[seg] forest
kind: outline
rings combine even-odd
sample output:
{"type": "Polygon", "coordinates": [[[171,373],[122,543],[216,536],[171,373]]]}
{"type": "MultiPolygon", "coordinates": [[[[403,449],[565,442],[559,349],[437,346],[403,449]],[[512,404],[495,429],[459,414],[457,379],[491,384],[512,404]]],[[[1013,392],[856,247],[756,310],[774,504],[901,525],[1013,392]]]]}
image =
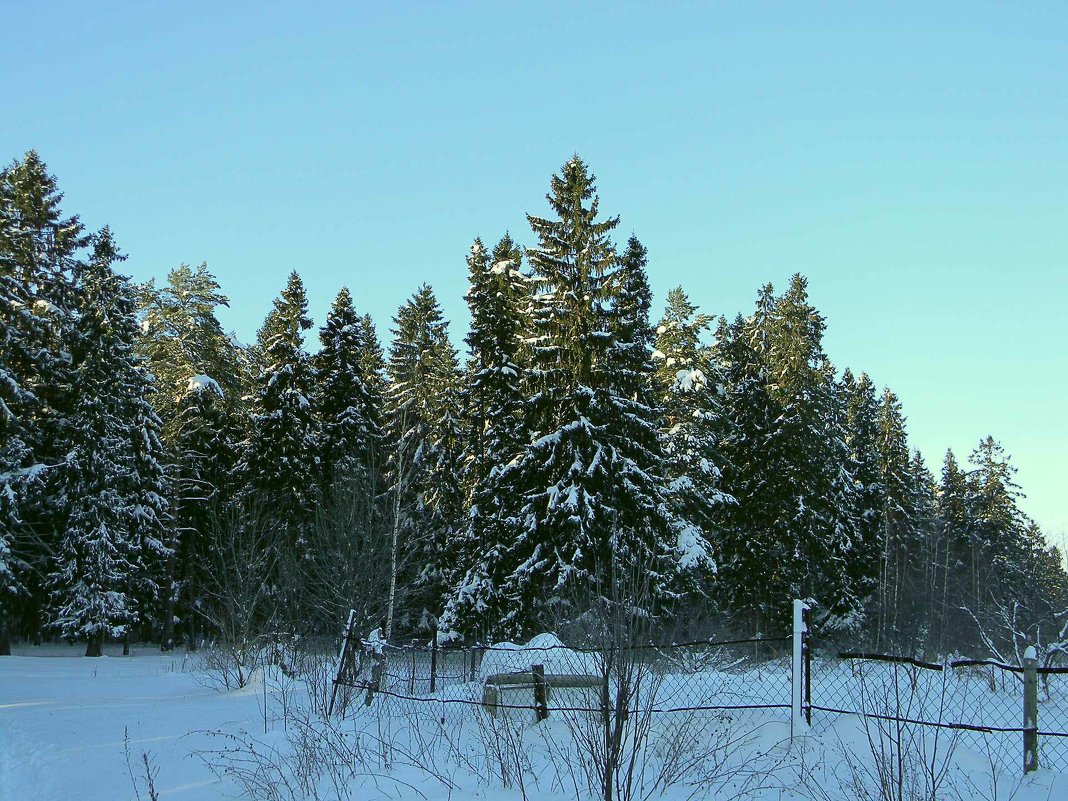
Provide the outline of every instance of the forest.
{"type": "Polygon", "coordinates": [[[302,277],[294,270],[250,345],[225,331],[215,313],[230,302],[207,265],[179,265],[158,281],[136,284],[121,272],[125,256],[110,228],[87,232],[40,157],[32,150],[0,171],[0,655],[16,640],[64,639],[85,642],[87,655],[99,655],[106,640],[158,641],[165,650],[269,635],[338,636],[352,609],[361,632],[380,627],[386,639],[435,636],[470,643],[527,638],[575,620],[599,600],[622,601],[670,640],[721,632],[782,633],[791,598],[808,599],[819,635],[906,655],[984,654],[1028,642],[1066,642],[1068,586],[1063,557],[1022,510],[1013,465],[995,437],[979,431],[971,454],[946,452],[936,475],[909,442],[905,413],[892,388],[878,388],[863,370],[836,367],[822,346],[826,320],[810,301],[806,277],[796,274],[786,287],[759,286],[753,308],[733,317],[706,310],[680,286],[655,311],[647,274],[656,261],[635,235],[617,242],[620,218],[601,213],[592,169],[576,154],[550,179],[543,216],[528,214],[530,241],[474,238],[469,252],[455,254],[456,269],[467,269],[471,324],[460,349],[430,284],[422,284],[395,312],[386,342],[343,286],[318,329],[309,317],[302,277]]]}

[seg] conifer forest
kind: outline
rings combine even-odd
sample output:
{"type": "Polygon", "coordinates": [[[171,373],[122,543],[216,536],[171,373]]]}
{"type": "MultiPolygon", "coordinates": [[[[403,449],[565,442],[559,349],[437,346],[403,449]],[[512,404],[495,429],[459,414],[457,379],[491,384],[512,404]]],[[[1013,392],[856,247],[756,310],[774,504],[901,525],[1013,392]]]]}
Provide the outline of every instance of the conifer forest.
{"type": "Polygon", "coordinates": [[[372,321],[342,285],[325,320],[310,320],[302,277],[293,271],[250,344],[225,331],[215,314],[229,299],[207,266],[178,265],[155,281],[137,285],[123,274],[124,249],[110,229],[87,231],[42,159],[32,150],[0,171],[0,655],[15,641],[71,640],[98,656],[105,641],[159,642],[164,650],[268,632],[337,636],[353,609],[359,631],[381,628],[385,639],[437,636],[466,643],[524,639],[574,618],[595,601],[625,599],[668,641],[725,632],[781,634],[792,598],[808,599],[820,634],[903,655],[977,653],[1017,636],[1056,638],[1068,601],[1064,557],[1022,511],[1013,465],[995,435],[976,431],[974,451],[939,455],[936,471],[909,443],[906,411],[892,389],[875,385],[860,365],[837,365],[823,347],[825,321],[799,273],[785,286],[753,286],[754,304],[737,315],[677,287],[654,309],[648,278],[658,259],[599,202],[593,169],[576,154],[550,176],[546,198],[530,197],[527,231],[485,232],[453,261],[468,277],[469,332],[451,331],[431,284],[417,285],[390,321],[372,321]]]}

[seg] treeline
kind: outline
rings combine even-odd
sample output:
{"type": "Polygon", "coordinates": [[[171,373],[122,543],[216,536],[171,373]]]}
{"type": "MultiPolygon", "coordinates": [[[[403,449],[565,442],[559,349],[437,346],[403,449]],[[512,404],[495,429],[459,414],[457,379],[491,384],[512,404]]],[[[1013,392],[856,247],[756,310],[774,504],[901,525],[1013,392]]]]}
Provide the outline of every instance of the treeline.
{"type": "Polygon", "coordinates": [[[251,346],[226,335],[215,314],[228,301],[206,266],[175,268],[162,284],[135,285],[118,271],[124,257],[107,227],[94,235],[61,209],[62,194],[32,151],[0,172],[0,652],[14,636],[83,639],[96,654],[105,638],[159,638],[165,648],[203,638],[244,638],[268,631],[335,634],[353,607],[362,627],[382,626],[391,637],[431,630],[469,639],[522,637],[578,616],[595,600],[627,597],[673,632],[726,626],[749,633],[780,628],[791,597],[811,598],[822,630],[865,639],[882,649],[932,654],[1054,634],[1068,597],[1062,558],[1018,507],[1020,492],[1007,456],[991,436],[981,440],[965,466],[948,452],[937,478],[909,446],[901,403],[889,388],[879,392],[867,375],[836,371],[823,350],[824,319],[808,300],[806,280],[797,274],[782,293],[763,286],[751,314],[730,320],[703,314],[680,287],[671,291],[659,323],[652,323],[647,251],[633,235],[620,250],[612,237],[620,218],[601,215],[592,174],[576,155],[551,179],[548,217],[528,216],[535,244],[525,249],[507,234],[492,246],[476,238],[467,257],[471,325],[462,362],[433,291],[424,284],[399,308],[384,352],[372,319],[356,311],[348,289],[340,290],[309,354],[312,325],[300,276],[293,272],[251,346]]]}

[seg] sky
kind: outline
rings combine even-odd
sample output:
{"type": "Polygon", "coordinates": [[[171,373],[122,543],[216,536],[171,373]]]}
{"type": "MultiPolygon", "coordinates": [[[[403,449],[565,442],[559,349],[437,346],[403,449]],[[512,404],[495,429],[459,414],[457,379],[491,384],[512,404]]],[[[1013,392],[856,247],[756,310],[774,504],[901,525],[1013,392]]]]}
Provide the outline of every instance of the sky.
{"type": "Polygon", "coordinates": [[[1027,498],[1021,505],[1057,541],[1068,531],[1068,428],[1066,424],[1068,255],[1068,4],[1050,3],[465,3],[4,3],[4,46],[0,50],[0,160],[6,163],[35,148],[59,180],[66,204],[93,230],[108,223],[130,259],[123,266],[136,279],[161,278],[177,264],[207,262],[232,302],[219,318],[250,341],[293,268],[304,277],[316,326],[343,284],[388,340],[393,313],[424,281],[434,286],[459,345],[467,327],[465,256],[475,235],[492,244],[507,230],[522,244],[535,244],[524,214],[546,214],[549,177],[577,152],[597,175],[603,211],[621,215],[620,242],[634,232],[647,247],[657,317],[669,288],[681,284],[704,312],[730,316],[751,310],[762,283],[783,289],[795,271],[808,276],[811,299],[827,319],[825,346],[833,362],[891,387],[902,399],[911,440],[937,474],[947,447],[964,460],[988,433],[1010,453],[1027,498]]]}

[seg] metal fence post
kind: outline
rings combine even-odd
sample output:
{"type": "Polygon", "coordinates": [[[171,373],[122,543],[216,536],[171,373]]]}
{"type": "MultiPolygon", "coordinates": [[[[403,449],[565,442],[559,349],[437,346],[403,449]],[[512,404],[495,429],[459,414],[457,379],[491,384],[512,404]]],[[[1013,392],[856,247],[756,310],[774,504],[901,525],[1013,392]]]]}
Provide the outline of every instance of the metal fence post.
{"type": "Polygon", "coordinates": [[[1024,774],[1038,770],[1038,729],[1037,725],[1038,709],[1037,652],[1034,646],[1028,646],[1023,656],[1024,674],[1024,703],[1023,707],[1024,749],[1024,774]]]}
{"type": "Polygon", "coordinates": [[[806,724],[811,727],[812,708],[811,689],[812,670],[811,665],[812,654],[811,651],[811,634],[806,623],[805,631],[803,634],[803,646],[804,661],[803,665],[804,675],[804,697],[803,701],[804,705],[806,724]]]}
{"type": "Polygon", "coordinates": [[[802,600],[797,599],[793,600],[793,612],[791,692],[791,738],[806,731],[807,726],[803,710],[804,690],[804,660],[803,656],[804,640],[804,635],[807,630],[805,615],[809,608],[802,600]]]}
{"type": "Polygon", "coordinates": [[[431,648],[430,681],[430,694],[434,694],[436,690],[437,669],[438,655],[438,644],[437,627],[436,624],[431,626],[431,637],[432,635],[431,648]]]}

